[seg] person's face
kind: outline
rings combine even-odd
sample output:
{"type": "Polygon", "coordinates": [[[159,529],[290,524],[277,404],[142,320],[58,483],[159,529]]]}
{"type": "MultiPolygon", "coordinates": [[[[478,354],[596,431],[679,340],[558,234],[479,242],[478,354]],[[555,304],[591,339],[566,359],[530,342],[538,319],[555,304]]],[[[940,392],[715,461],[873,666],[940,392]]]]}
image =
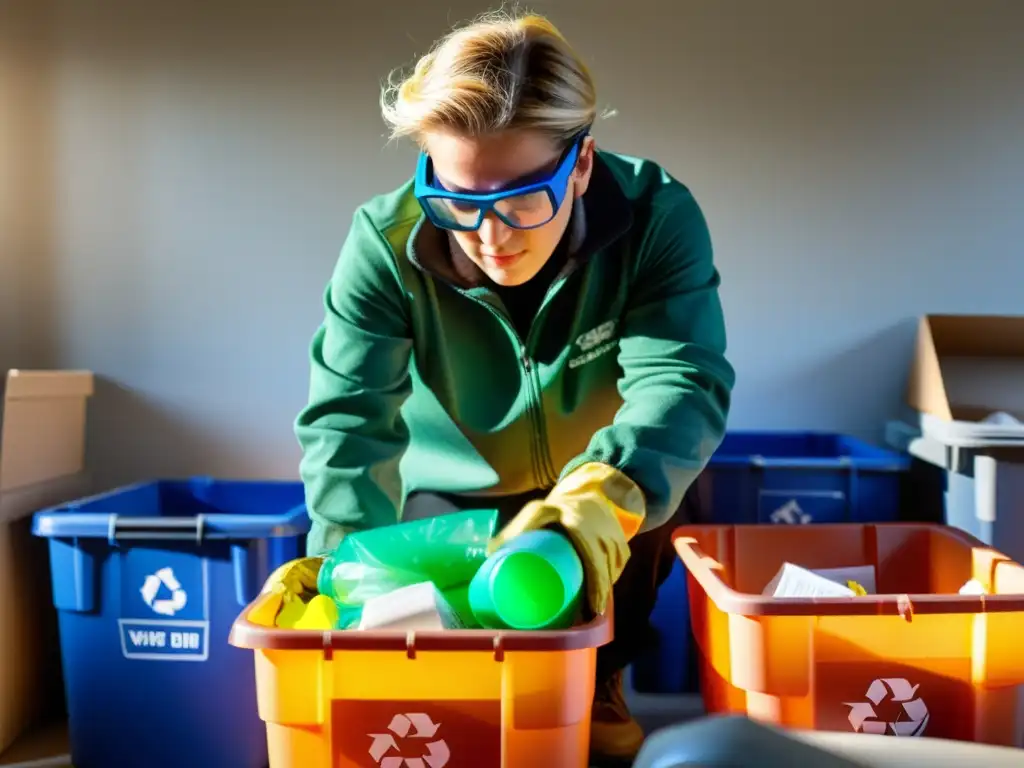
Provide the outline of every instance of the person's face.
{"type": "MultiPolygon", "coordinates": [[[[545,176],[555,170],[565,148],[539,132],[515,130],[472,138],[450,133],[432,133],[424,138],[424,147],[432,162],[435,176],[447,189],[460,192],[485,193],[507,188],[521,179],[541,174],[545,176]]],[[[553,254],[567,228],[574,199],[586,192],[593,165],[594,141],[588,136],[584,141],[560,208],[548,223],[534,229],[515,229],[506,224],[492,212],[487,213],[478,231],[450,231],[450,235],[466,255],[495,283],[502,286],[516,286],[525,283],[537,274],[553,254]]]]}

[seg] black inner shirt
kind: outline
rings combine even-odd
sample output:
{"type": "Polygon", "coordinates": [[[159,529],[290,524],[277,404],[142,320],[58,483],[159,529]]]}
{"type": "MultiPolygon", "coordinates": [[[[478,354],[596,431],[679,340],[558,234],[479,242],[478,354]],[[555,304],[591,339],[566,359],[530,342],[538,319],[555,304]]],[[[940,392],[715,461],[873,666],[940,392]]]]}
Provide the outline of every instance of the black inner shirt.
{"type": "Polygon", "coordinates": [[[569,237],[565,236],[550,258],[537,274],[525,283],[517,286],[500,286],[490,281],[490,287],[501,299],[521,340],[525,340],[534,319],[547,292],[567,262],[569,237]]]}

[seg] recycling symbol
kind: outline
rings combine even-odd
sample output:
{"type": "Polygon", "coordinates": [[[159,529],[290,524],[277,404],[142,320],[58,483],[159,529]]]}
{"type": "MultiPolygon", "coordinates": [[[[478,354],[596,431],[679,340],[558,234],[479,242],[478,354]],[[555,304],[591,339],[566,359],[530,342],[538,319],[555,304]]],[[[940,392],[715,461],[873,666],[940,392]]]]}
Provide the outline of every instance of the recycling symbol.
{"type": "Polygon", "coordinates": [[[178,581],[170,567],[165,567],[146,577],[143,585],[140,591],[145,602],[155,613],[166,616],[173,616],[187,605],[187,594],[178,581]],[[170,597],[157,597],[162,589],[170,597]]]}
{"type": "Polygon", "coordinates": [[[866,694],[866,702],[843,703],[850,708],[849,721],[855,732],[874,734],[890,734],[898,736],[922,736],[927,726],[930,716],[927,706],[922,699],[917,697],[918,685],[911,685],[906,679],[900,678],[875,679],[870,685],[866,694]],[[888,722],[879,719],[875,708],[886,701],[900,704],[899,713],[894,721],[888,722]]]}
{"type": "Polygon", "coordinates": [[[805,513],[796,500],[791,500],[770,514],[770,522],[777,524],[807,524],[812,522],[812,515],[805,513]]]}
{"type": "Polygon", "coordinates": [[[369,735],[372,740],[369,753],[375,763],[384,768],[442,768],[449,762],[450,756],[449,748],[443,739],[427,742],[416,749],[421,755],[414,757],[406,757],[402,755],[403,750],[399,747],[398,740],[414,740],[423,742],[434,737],[441,725],[433,723],[429,715],[423,713],[395,714],[388,728],[388,733],[369,735]],[[427,754],[422,755],[424,748],[427,754]]]}

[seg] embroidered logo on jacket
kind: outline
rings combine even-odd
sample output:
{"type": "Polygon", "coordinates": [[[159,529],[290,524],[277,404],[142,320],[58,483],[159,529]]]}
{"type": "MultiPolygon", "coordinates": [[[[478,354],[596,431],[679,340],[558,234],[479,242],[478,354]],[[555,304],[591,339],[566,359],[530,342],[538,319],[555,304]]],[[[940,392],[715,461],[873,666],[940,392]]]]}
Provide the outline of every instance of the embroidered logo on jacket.
{"type": "Polygon", "coordinates": [[[604,323],[583,333],[575,340],[575,344],[583,354],[569,360],[569,368],[576,368],[592,361],[612,350],[618,342],[615,337],[616,321],[612,320],[604,323]]]}

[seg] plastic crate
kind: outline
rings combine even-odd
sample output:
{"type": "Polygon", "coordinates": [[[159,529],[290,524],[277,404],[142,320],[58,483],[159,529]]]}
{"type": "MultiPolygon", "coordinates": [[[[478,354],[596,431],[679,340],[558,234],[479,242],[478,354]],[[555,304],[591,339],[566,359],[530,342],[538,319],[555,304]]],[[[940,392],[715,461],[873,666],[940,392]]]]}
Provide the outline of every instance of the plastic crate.
{"type": "Polygon", "coordinates": [[[709,463],[706,484],[701,488],[706,517],[702,522],[727,523],[794,523],[884,522],[898,520],[901,478],[910,466],[909,459],[897,452],[878,447],[852,437],[833,433],[799,432],[734,432],[727,435],[709,463]]]}
{"type": "MultiPolygon", "coordinates": [[[[874,446],[852,437],[831,433],[799,432],[729,432],[699,479],[699,519],[691,522],[799,524],[830,522],[892,522],[899,518],[902,480],[911,463],[903,454],[874,446]]],[[[695,693],[698,689],[696,658],[689,621],[685,572],[681,565],[675,568],[661,589],[651,622],[659,636],[658,646],[641,657],[634,666],[634,686],[637,692],[663,694],[695,693]]]]}
{"type": "Polygon", "coordinates": [[[226,643],[232,620],[257,594],[273,568],[301,554],[309,525],[301,483],[229,481],[200,478],[182,481],[155,481],[124,488],[35,514],[33,534],[49,539],[53,600],[57,607],[73,763],[77,768],[217,766],[264,768],[267,742],[256,710],[251,658],[226,643]]]}
{"type": "Polygon", "coordinates": [[[281,597],[270,593],[256,599],[236,621],[229,641],[237,647],[255,650],[257,697],[268,736],[270,768],[355,768],[359,766],[445,766],[449,768],[533,768],[537,766],[584,768],[588,765],[590,718],[594,692],[597,648],[611,641],[612,627],[605,617],[578,629],[544,632],[446,631],[429,632],[307,631],[273,628],[281,597]]]}
{"type": "Polygon", "coordinates": [[[703,701],[709,713],[734,713],[792,728],[934,737],[1016,746],[1024,670],[1017,641],[1024,628],[1024,568],[966,533],[948,527],[928,524],[844,525],[815,526],[684,526],[674,533],[675,546],[688,571],[691,619],[700,654],[703,701]],[[776,599],[760,595],[783,561],[813,568],[874,565],[878,595],[855,598],[776,599]],[[961,586],[973,577],[987,589],[985,596],[958,595],[961,586]]]}

